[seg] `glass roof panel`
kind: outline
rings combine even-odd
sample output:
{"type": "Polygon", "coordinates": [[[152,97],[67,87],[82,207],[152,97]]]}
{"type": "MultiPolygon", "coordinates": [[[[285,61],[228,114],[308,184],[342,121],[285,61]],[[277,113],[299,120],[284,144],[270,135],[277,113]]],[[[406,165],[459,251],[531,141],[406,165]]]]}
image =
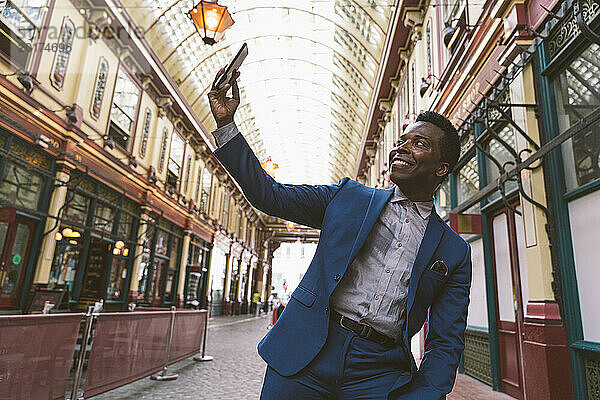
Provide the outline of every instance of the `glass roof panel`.
{"type": "Polygon", "coordinates": [[[194,5],[191,1],[124,0],[125,7],[145,33],[146,38],[208,130],[215,128],[209,109],[207,95],[216,72],[225,65],[244,42],[248,44],[249,54],[240,71],[241,104],[236,115],[236,123],[262,162],[269,156],[280,166],[276,174],[279,181],[291,183],[329,183],[351,173],[356,160],[363,129],[394,2],[390,0],[267,0],[259,2],[251,0],[220,0],[219,4],[228,6],[235,23],[222,40],[213,46],[205,45],[185,13],[194,5]]]}

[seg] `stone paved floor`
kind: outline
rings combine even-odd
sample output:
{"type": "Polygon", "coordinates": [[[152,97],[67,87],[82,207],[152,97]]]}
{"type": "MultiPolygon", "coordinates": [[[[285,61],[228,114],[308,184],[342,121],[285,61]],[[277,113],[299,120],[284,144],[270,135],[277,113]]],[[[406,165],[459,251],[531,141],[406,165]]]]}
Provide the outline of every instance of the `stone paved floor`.
{"type": "MultiPolygon", "coordinates": [[[[264,361],[257,355],[256,346],[261,337],[265,334],[270,317],[249,318],[246,316],[218,317],[210,319],[207,343],[207,354],[214,356],[214,362],[196,362],[191,359],[184,360],[169,367],[169,372],[179,373],[179,379],[172,381],[159,382],[146,378],[95,397],[99,400],[173,400],[196,399],[217,400],[258,399],[265,367],[264,361]]],[[[487,386],[467,376],[459,374],[454,390],[447,400],[498,400],[511,399],[511,397],[493,391],[487,386]]]]}

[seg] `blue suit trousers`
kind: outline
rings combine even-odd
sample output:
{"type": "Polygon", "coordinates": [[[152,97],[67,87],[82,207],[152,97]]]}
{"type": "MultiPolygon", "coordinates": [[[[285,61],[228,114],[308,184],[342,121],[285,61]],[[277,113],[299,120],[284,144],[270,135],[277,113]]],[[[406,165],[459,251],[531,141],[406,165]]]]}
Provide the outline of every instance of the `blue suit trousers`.
{"type": "MultiPolygon", "coordinates": [[[[267,367],[260,400],[300,399],[304,400],[315,399],[354,399],[384,400],[399,378],[406,376],[407,384],[410,379],[410,358],[402,345],[390,348],[360,337],[355,333],[345,329],[330,319],[329,332],[324,347],[310,363],[298,373],[288,377],[281,376],[273,368],[267,367]]],[[[285,349],[280,350],[285,354],[285,349]]]]}

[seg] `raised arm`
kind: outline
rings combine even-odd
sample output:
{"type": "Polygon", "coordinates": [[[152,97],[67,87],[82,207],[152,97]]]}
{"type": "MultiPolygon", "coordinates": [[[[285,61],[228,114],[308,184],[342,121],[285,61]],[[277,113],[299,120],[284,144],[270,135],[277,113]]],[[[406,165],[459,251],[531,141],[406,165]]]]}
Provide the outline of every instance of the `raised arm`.
{"type": "MultiPolygon", "coordinates": [[[[278,183],[262,169],[259,161],[244,138],[239,132],[233,121],[233,117],[239,103],[239,90],[237,84],[239,73],[235,73],[233,80],[221,89],[216,89],[214,85],[209,95],[211,110],[217,123],[217,130],[213,133],[219,147],[214,153],[217,158],[238,183],[247,198],[254,207],[268,214],[301,224],[317,228],[321,227],[326,207],[339,189],[347,182],[348,178],[344,178],[336,185],[290,185],[278,183]],[[233,97],[227,97],[226,92],[232,88],[233,97]]],[[[215,83],[224,71],[220,70],[215,79],[215,83]]]]}

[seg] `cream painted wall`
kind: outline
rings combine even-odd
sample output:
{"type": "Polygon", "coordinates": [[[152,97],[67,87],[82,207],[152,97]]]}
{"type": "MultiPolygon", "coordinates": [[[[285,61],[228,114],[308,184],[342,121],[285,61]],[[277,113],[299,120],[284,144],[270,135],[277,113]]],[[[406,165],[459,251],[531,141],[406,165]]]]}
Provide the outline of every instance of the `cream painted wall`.
{"type": "MultiPolygon", "coordinates": [[[[103,41],[99,39],[95,42],[91,39],[87,39],[87,47],[86,56],[82,63],[80,84],[78,90],[78,94],[75,102],[83,109],[83,121],[86,126],[93,129],[88,129],[84,126],[82,127],[88,134],[91,138],[100,138],[107,130],[112,102],[112,94],[114,90],[119,63],[119,59],[108,47],[103,41]],[[107,61],[108,65],[108,72],[104,95],[101,108],[100,115],[97,119],[92,116],[91,107],[101,57],[107,61]]],[[[71,64],[72,59],[69,63],[68,72],[72,69],[76,69],[79,65],[71,64]]]]}
{"type": "MultiPolygon", "coordinates": [[[[521,197],[521,208],[523,212],[522,230],[524,245],[524,258],[526,266],[520,266],[522,275],[526,270],[528,285],[528,301],[554,301],[554,296],[551,285],[552,279],[552,262],[549,247],[549,241],[545,229],[546,219],[543,211],[521,197]]],[[[535,96],[534,79],[532,65],[527,65],[521,75],[517,76],[510,87],[511,100],[515,103],[535,103],[535,96]]],[[[545,204],[546,194],[542,167],[534,171],[523,171],[522,176],[524,189],[527,194],[539,202],[545,204]]],[[[515,121],[535,142],[540,143],[538,125],[534,110],[516,107],[511,110],[515,121]]],[[[516,143],[517,151],[531,147],[521,135],[516,133],[516,143]]]]}
{"type": "Polygon", "coordinates": [[[51,45],[59,42],[62,28],[65,18],[69,18],[73,23],[75,27],[75,34],[67,66],[66,77],[62,88],[58,89],[51,85],[50,76],[57,53],[52,51],[48,51],[43,48],[38,50],[42,52],[40,65],[37,76],[37,80],[45,87],[47,88],[62,101],[67,104],[72,104],[76,102],[78,95],[78,89],[80,81],[83,81],[82,76],[84,69],[82,68],[88,48],[87,27],[85,20],[73,5],[67,1],[61,1],[54,7],[48,27],[48,35],[45,42],[51,45]]]}

